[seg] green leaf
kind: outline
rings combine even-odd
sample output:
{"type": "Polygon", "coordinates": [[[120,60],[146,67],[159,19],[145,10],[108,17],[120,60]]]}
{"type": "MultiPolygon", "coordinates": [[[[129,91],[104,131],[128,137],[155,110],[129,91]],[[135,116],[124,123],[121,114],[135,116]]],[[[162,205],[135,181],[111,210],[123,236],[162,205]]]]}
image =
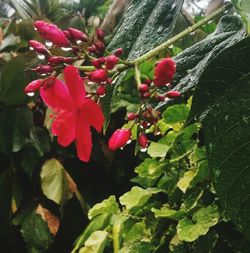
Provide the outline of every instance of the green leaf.
{"type": "Polygon", "coordinates": [[[128,228],[130,229],[125,232],[127,233],[124,233],[124,241],[133,241],[144,240],[142,241],[148,240],[151,236],[150,232],[146,227],[145,221],[141,221],[134,224],[130,227],[128,228]]]}
{"type": "Polygon", "coordinates": [[[186,217],[178,222],[177,231],[178,236],[181,241],[191,242],[196,240],[200,237],[198,236],[204,235],[208,232],[210,227],[216,225],[219,219],[219,213],[217,207],[213,205],[207,207],[199,209],[198,211],[193,214],[192,221],[190,218],[186,217]]]}
{"type": "Polygon", "coordinates": [[[163,0],[147,0],[143,1],[137,0],[133,0],[125,13],[124,20],[115,35],[108,47],[108,51],[120,47],[122,47],[124,51],[124,56],[129,59],[133,59],[145,53],[170,38],[173,28],[184,1],[180,0],[176,1],[172,0],[167,1],[163,0]]]}
{"type": "Polygon", "coordinates": [[[31,61],[32,57],[25,55],[21,55],[16,57],[7,63],[3,68],[0,80],[0,101],[4,103],[7,106],[20,105],[26,103],[29,99],[29,97],[23,91],[25,87],[29,82],[27,78],[27,74],[25,70],[27,64],[31,61]]]}
{"type": "Polygon", "coordinates": [[[232,2],[234,6],[238,11],[242,17],[242,18],[246,24],[248,32],[249,34],[250,32],[250,4],[248,0],[232,0],[232,2]]]}
{"type": "Polygon", "coordinates": [[[212,172],[212,179],[216,192],[228,215],[248,238],[250,238],[250,219],[249,215],[250,209],[250,189],[249,182],[250,178],[249,167],[250,160],[249,159],[250,146],[249,142],[250,136],[249,124],[250,118],[250,104],[249,100],[250,84],[250,63],[249,59],[250,49],[250,37],[243,40],[222,53],[212,62],[202,75],[196,92],[193,99],[193,103],[191,111],[193,115],[202,115],[203,120],[202,123],[204,129],[205,141],[207,150],[209,166],[212,172]]]}
{"type": "MultiPolygon", "coordinates": [[[[240,41],[245,35],[245,29],[240,18],[236,16],[225,16],[221,18],[221,19],[216,29],[213,33],[209,35],[203,40],[186,49],[178,55],[175,59],[177,65],[177,69],[174,80],[175,89],[183,93],[189,92],[196,86],[199,81],[200,77],[206,68],[214,58],[226,49],[240,41]]],[[[164,106],[169,103],[166,102],[161,104],[164,106]]]]}
{"type": "Polygon", "coordinates": [[[85,241],[89,238],[92,233],[98,230],[103,230],[108,226],[110,221],[111,215],[107,213],[103,213],[93,218],[85,229],[83,233],[79,236],[74,244],[75,246],[73,252],[74,252],[84,245],[85,241]]]}
{"type": "Polygon", "coordinates": [[[132,242],[126,241],[123,246],[119,252],[120,253],[152,253],[155,247],[149,243],[145,242],[132,242]]]}
{"type": "Polygon", "coordinates": [[[23,236],[26,243],[31,246],[34,247],[42,252],[46,250],[51,242],[52,242],[52,236],[50,233],[47,223],[43,220],[41,216],[35,213],[32,213],[23,223],[22,225],[21,232],[23,236]]]}
{"type": "Polygon", "coordinates": [[[91,219],[96,216],[100,214],[105,213],[114,214],[119,212],[120,211],[119,206],[114,195],[112,195],[107,199],[103,201],[100,203],[96,204],[89,210],[88,214],[88,218],[91,219]]]}
{"type": "Polygon", "coordinates": [[[178,211],[171,209],[167,206],[164,206],[160,209],[158,209],[152,208],[152,212],[153,212],[156,218],[166,218],[175,220],[179,220],[180,219],[184,216],[185,212],[181,211],[178,211]]]}
{"type": "Polygon", "coordinates": [[[147,158],[140,165],[135,168],[135,171],[138,175],[139,176],[131,180],[134,182],[138,182],[141,186],[146,187],[150,187],[154,185],[154,184],[164,172],[164,168],[166,167],[166,163],[164,162],[159,161],[155,159],[151,159],[147,158]]]}
{"type": "Polygon", "coordinates": [[[155,194],[159,192],[159,190],[155,188],[149,188],[145,189],[135,186],[128,192],[123,195],[119,198],[121,204],[125,206],[129,210],[135,207],[139,207],[145,204],[153,194],[155,194]]]}
{"type": "Polygon", "coordinates": [[[178,181],[177,186],[184,194],[188,188],[189,188],[190,184],[196,175],[197,172],[193,170],[188,170],[190,171],[186,171],[181,179],[178,181]]]}
{"type": "Polygon", "coordinates": [[[108,237],[108,233],[105,231],[96,231],[92,233],[90,237],[86,240],[85,245],[84,247],[80,249],[79,253],[101,253],[104,251],[105,245],[107,241],[108,237]]]}
{"type": "Polygon", "coordinates": [[[67,173],[64,169],[62,165],[58,160],[54,159],[49,159],[51,160],[46,161],[43,166],[40,174],[41,180],[41,187],[45,196],[50,199],[52,200],[59,205],[62,205],[68,201],[73,195],[71,190],[69,186],[69,182],[68,180],[67,173]]]}
{"type": "Polygon", "coordinates": [[[148,155],[149,155],[153,158],[157,157],[161,157],[163,158],[165,157],[167,153],[170,148],[168,145],[163,144],[155,142],[151,142],[149,146],[147,151],[148,155]]]}
{"type": "Polygon", "coordinates": [[[197,206],[198,202],[201,198],[203,194],[204,191],[201,189],[197,187],[198,188],[194,188],[192,192],[187,195],[186,195],[185,199],[182,204],[181,207],[183,209],[187,212],[191,210],[195,207],[197,206]]]}
{"type": "Polygon", "coordinates": [[[166,123],[170,125],[177,123],[185,123],[186,120],[188,116],[189,110],[188,106],[186,104],[183,104],[179,105],[174,105],[167,108],[162,115],[163,118],[166,123]]]}

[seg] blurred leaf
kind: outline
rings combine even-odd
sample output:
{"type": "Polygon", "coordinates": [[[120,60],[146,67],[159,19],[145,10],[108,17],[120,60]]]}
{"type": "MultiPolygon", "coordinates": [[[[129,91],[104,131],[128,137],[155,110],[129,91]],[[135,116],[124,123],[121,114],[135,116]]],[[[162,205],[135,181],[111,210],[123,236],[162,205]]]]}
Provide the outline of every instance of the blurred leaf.
{"type": "Polygon", "coordinates": [[[195,212],[192,218],[192,220],[187,217],[179,221],[177,228],[177,231],[179,239],[183,241],[190,242],[195,241],[199,236],[204,235],[210,230],[208,229],[218,223],[219,217],[219,215],[217,207],[212,205],[205,208],[202,208],[195,212]]]}
{"type": "Polygon", "coordinates": [[[232,2],[234,6],[238,11],[240,14],[242,18],[246,24],[248,32],[249,34],[250,32],[250,4],[248,0],[234,0],[230,1],[232,2]]]}
{"type": "Polygon", "coordinates": [[[12,151],[16,152],[23,148],[23,146],[29,143],[30,134],[30,130],[32,126],[33,122],[33,117],[31,111],[26,107],[14,108],[16,107],[8,107],[0,111],[0,150],[7,154],[12,151]]]}
{"type": "Polygon", "coordinates": [[[119,252],[120,253],[152,253],[155,247],[149,243],[145,242],[131,242],[127,241],[123,246],[119,252]]]}
{"type": "Polygon", "coordinates": [[[29,80],[27,79],[25,70],[27,63],[29,63],[32,59],[30,56],[26,55],[20,55],[13,59],[8,62],[3,68],[0,80],[0,101],[4,103],[7,106],[19,105],[24,104],[29,100],[29,97],[23,91],[29,80]]]}
{"type": "Polygon", "coordinates": [[[119,206],[114,195],[112,195],[107,199],[103,201],[100,203],[96,204],[89,210],[88,215],[89,219],[91,219],[96,216],[103,213],[107,213],[111,214],[118,213],[120,211],[119,206]]]}
{"type": "Polygon", "coordinates": [[[166,123],[171,125],[177,123],[181,122],[184,123],[188,117],[189,109],[186,104],[182,104],[180,105],[174,105],[167,108],[162,115],[163,118],[166,123]]]}
{"type": "Polygon", "coordinates": [[[52,200],[59,205],[62,205],[66,203],[73,195],[73,194],[70,187],[69,182],[67,175],[67,173],[64,169],[62,165],[58,160],[54,159],[49,159],[51,160],[46,161],[42,168],[40,175],[41,179],[41,187],[45,196],[50,199],[52,200]]]}
{"type": "Polygon", "coordinates": [[[108,238],[108,233],[105,231],[96,231],[91,234],[91,236],[86,240],[85,245],[85,247],[81,248],[79,252],[80,253],[102,253],[104,250],[104,248],[108,238]]]}
{"type": "Polygon", "coordinates": [[[0,46],[0,52],[5,51],[7,51],[8,48],[9,50],[15,48],[20,41],[20,38],[14,35],[14,34],[10,34],[8,35],[1,41],[0,46]]]}

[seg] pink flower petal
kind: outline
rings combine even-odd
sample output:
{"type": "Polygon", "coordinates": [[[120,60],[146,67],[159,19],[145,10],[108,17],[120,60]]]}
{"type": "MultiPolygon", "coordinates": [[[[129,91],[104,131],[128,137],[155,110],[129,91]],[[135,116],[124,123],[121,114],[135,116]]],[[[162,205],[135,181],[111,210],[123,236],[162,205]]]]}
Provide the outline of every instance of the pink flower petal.
{"type": "Polygon", "coordinates": [[[68,88],[70,95],[72,98],[76,103],[79,107],[82,104],[85,98],[85,89],[83,81],[79,73],[78,69],[73,66],[67,66],[64,70],[64,78],[68,88]]]}
{"type": "Polygon", "coordinates": [[[78,119],[77,117],[76,134],[76,144],[77,154],[79,159],[85,162],[89,162],[91,153],[92,149],[92,140],[90,128],[89,124],[86,121],[83,114],[79,114],[78,119]]]}
{"type": "Polygon", "coordinates": [[[41,87],[40,90],[40,94],[44,102],[55,111],[62,110],[73,110],[75,107],[74,102],[70,97],[68,89],[61,80],[55,79],[54,83],[51,86],[47,87],[41,87]]]}
{"type": "Polygon", "coordinates": [[[61,146],[65,147],[71,144],[74,140],[76,136],[76,115],[77,115],[75,111],[61,111],[57,116],[52,125],[52,129],[51,129],[53,134],[58,136],[58,142],[61,146]]]}
{"type": "Polygon", "coordinates": [[[102,112],[98,104],[97,104],[93,101],[90,99],[85,99],[84,103],[82,104],[81,111],[82,116],[83,114],[84,121],[88,122],[88,124],[95,128],[98,132],[101,132],[103,125],[104,121],[104,117],[102,112]]]}

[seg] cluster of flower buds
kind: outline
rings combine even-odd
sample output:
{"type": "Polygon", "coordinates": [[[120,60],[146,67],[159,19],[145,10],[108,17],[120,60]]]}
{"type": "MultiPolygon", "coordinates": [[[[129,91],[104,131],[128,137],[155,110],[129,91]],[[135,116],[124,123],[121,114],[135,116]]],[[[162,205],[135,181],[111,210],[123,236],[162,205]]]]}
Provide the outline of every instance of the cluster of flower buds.
{"type": "MultiPolygon", "coordinates": [[[[127,121],[133,121],[133,127],[136,123],[139,134],[138,134],[137,138],[137,142],[140,147],[141,151],[146,151],[149,143],[149,141],[146,135],[146,131],[153,126],[155,136],[161,133],[160,132],[156,125],[160,118],[160,112],[152,108],[152,106],[148,103],[148,99],[155,98],[160,101],[165,101],[168,99],[180,97],[181,93],[175,90],[170,89],[176,70],[176,64],[172,58],[165,58],[158,63],[155,68],[154,73],[154,80],[147,79],[139,85],[139,92],[143,103],[138,113],[129,112],[127,115],[127,121]],[[159,94],[159,90],[164,87],[169,89],[164,94],[159,94]]],[[[109,141],[109,148],[112,150],[117,150],[118,148],[122,148],[127,144],[131,142],[131,129],[119,129],[114,132],[109,141]]]]}
{"type": "MultiPolygon", "coordinates": [[[[109,71],[113,70],[119,61],[119,57],[123,54],[122,48],[118,48],[112,54],[105,57],[102,56],[105,50],[105,32],[101,29],[96,29],[95,35],[90,38],[83,32],[71,27],[65,30],[62,30],[55,25],[47,23],[43,21],[36,21],[34,24],[35,28],[43,39],[45,39],[45,44],[31,39],[29,42],[30,49],[35,51],[37,53],[40,60],[45,60],[42,62],[47,64],[39,64],[34,68],[29,69],[35,72],[42,76],[56,75],[62,71],[66,66],[71,64],[78,59],[85,59],[90,60],[91,65],[93,66],[95,70],[89,72],[85,72],[85,84],[96,88],[94,93],[99,97],[103,97],[106,93],[106,85],[109,85],[113,82],[109,76],[109,71]],[[63,51],[72,51],[72,56],[68,57],[53,55],[52,47],[60,47],[63,51]],[[94,82],[95,86],[92,86],[94,82]],[[92,57],[97,56],[98,58],[92,57]]],[[[38,79],[26,87],[25,92],[31,95],[37,90],[38,79]]]]}

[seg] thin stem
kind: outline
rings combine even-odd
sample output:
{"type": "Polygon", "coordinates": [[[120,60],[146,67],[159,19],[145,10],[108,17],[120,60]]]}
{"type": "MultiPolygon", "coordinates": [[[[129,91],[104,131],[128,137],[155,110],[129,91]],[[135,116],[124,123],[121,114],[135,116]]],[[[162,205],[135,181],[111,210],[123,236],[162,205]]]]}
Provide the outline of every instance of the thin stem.
{"type": "Polygon", "coordinates": [[[84,71],[88,72],[96,70],[97,69],[93,66],[75,66],[76,68],[82,71],[84,71]]]}
{"type": "Polygon", "coordinates": [[[112,230],[113,248],[113,252],[115,253],[119,253],[120,244],[119,241],[119,224],[115,225],[114,225],[112,230]]]}
{"type": "Polygon", "coordinates": [[[139,64],[135,64],[134,68],[135,70],[135,78],[137,85],[138,91],[140,86],[141,84],[141,78],[140,74],[141,76],[140,71],[138,65],[139,64]]]}
{"type": "Polygon", "coordinates": [[[208,22],[213,19],[220,14],[225,11],[232,7],[232,6],[229,2],[228,4],[220,8],[214,12],[210,15],[206,17],[200,21],[184,30],[180,33],[163,43],[157,47],[153,49],[147,53],[139,57],[132,61],[131,60],[131,64],[139,64],[152,57],[158,54],[163,50],[167,48],[171,45],[175,43],[177,41],[181,39],[185,36],[191,33],[200,27],[208,22]]]}

